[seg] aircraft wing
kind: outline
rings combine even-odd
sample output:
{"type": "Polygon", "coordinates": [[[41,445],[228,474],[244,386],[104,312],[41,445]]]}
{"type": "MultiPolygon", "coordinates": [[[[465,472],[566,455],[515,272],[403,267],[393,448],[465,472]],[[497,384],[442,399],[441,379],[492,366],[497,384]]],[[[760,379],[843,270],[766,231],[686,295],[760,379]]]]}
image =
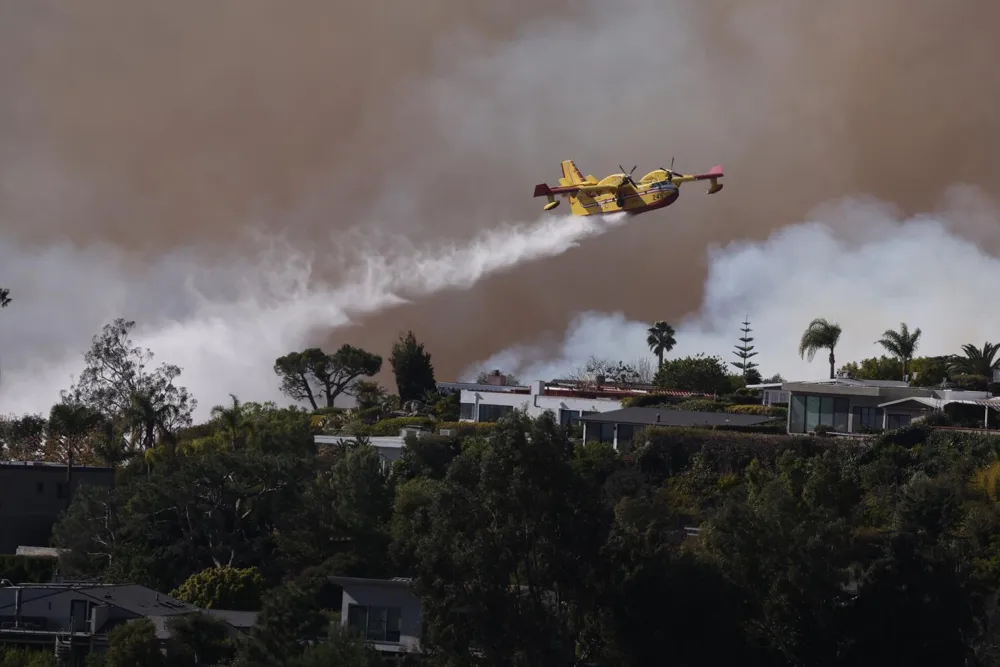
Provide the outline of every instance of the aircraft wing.
{"type": "Polygon", "coordinates": [[[567,194],[582,193],[592,195],[606,193],[615,193],[619,189],[615,186],[584,184],[577,184],[566,186],[551,187],[544,183],[536,185],[533,197],[548,196],[563,194],[567,194]]]}

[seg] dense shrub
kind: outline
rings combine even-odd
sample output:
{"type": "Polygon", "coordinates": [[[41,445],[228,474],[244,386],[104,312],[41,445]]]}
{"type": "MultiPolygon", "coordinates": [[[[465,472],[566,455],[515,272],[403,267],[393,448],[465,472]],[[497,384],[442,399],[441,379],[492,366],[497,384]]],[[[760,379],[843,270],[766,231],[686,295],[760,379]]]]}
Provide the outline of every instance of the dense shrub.
{"type": "Polygon", "coordinates": [[[383,420],[377,422],[368,429],[368,435],[377,436],[397,436],[403,428],[409,426],[415,426],[423,428],[432,428],[434,425],[434,420],[428,417],[397,417],[383,420]]]}
{"type": "Polygon", "coordinates": [[[699,412],[722,412],[726,410],[727,404],[718,400],[703,398],[705,399],[692,399],[686,400],[676,405],[676,409],[681,410],[699,412]]]}
{"type": "Polygon", "coordinates": [[[740,433],[734,430],[692,429],[654,427],[646,429],[636,440],[636,461],[647,476],[659,480],[688,468],[695,454],[700,454],[703,461],[716,471],[739,473],[755,458],[768,463],[773,462],[783,451],[790,450],[812,453],[817,446],[816,439],[806,436],[797,437],[762,433],[740,433]]]}
{"type": "Polygon", "coordinates": [[[33,557],[5,554],[0,556],[0,579],[6,579],[15,584],[26,583],[45,583],[51,581],[57,564],[57,559],[46,557],[33,557]]]}
{"type": "Polygon", "coordinates": [[[208,568],[192,575],[179,587],[171,593],[172,596],[205,609],[223,609],[247,611],[257,611],[260,607],[264,580],[259,570],[255,567],[241,569],[231,567],[208,568]]]}
{"type": "Polygon", "coordinates": [[[492,422],[440,422],[436,424],[436,430],[439,434],[442,429],[452,429],[456,430],[459,436],[464,436],[478,434],[486,434],[492,432],[496,427],[496,423],[492,422]]]}
{"type": "Polygon", "coordinates": [[[674,406],[690,399],[688,397],[653,393],[652,394],[623,398],[622,403],[623,408],[636,407],[649,407],[674,406]]]}
{"type": "Polygon", "coordinates": [[[733,405],[726,408],[726,412],[734,414],[740,414],[764,416],[787,420],[788,413],[787,408],[772,406],[767,406],[759,405],[733,405]]]}

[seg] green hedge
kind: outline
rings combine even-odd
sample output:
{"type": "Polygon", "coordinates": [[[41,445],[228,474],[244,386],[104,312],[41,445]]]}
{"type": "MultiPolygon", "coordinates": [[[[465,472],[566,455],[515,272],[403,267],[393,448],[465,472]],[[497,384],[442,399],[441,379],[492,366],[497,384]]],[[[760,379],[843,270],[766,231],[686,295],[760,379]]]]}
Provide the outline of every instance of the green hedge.
{"type": "Polygon", "coordinates": [[[432,428],[435,424],[434,419],[427,417],[396,417],[379,421],[367,428],[368,435],[375,436],[397,436],[404,427],[411,426],[415,426],[425,428],[432,428]]]}
{"type": "Polygon", "coordinates": [[[48,557],[32,557],[7,554],[0,556],[0,579],[6,579],[15,584],[24,583],[45,583],[51,581],[57,565],[57,559],[48,557]]]}
{"type": "Polygon", "coordinates": [[[759,405],[732,405],[727,408],[726,412],[734,414],[741,414],[763,416],[778,418],[787,420],[787,408],[759,405]]]}
{"type": "Polygon", "coordinates": [[[724,402],[712,399],[689,399],[677,404],[676,409],[681,410],[699,412],[724,412],[728,406],[724,402]]]}
{"type": "Polygon", "coordinates": [[[440,422],[436,424],[436,430],[439,434],[442,429],[455,429],[460,437],[479,434],[488,434],[495,430],[497,425],[495,422],[440,422]]]}

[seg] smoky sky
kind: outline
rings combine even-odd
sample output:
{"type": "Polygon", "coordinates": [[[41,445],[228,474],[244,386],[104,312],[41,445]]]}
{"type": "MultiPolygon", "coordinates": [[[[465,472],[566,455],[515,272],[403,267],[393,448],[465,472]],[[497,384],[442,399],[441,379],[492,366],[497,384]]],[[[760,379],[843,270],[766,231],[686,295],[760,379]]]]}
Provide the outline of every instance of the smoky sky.
{"type": "MultiPolygon", "coordinates": [[[[778,0],[752,2],[523,0],[484,4],[442,0],[340,4],[307,0],[282,4],[258,0],[154,3],[95,0],[85,3],[0,1],[0,221],[4,241],[25,250],[115,248],[125,269],[144,280],[147,308],[171,308],[173,290],[159,260],[173,252],[194,253],[206,263],[240,264],[248,228],[282,236],[313,253],[316,276],[336,282],[352,263],[351,244],[360,237],[374,247],[385,234],[432,246],[460,241],[504,222],[536,220],[541,204],[530,196],[535,183],[557,181],[560,160],[573,158],[584,173],[601,176],[638,163],[637,175],[670,162],[689,173],[724,164],[726,189],[708,198],[699,184],[684,186],[679,201],[556,257],[522,265],[464,290],[451,290],[360,318],[351,328],[314,332],[315,342],[331,347],[348,341],[385,353],[400,331],[411,329],[426,343],[442,380],[516,343],[556,343],[580,311],[619,312],[631,320],[677,319],[699,307],[709,269],[705,247],[722,241],[762,239],[834,197],[871,194],[911,214],[932,207],[953,184],[977,184],[989,195],[1000,189],[997,45],[992,28],[1000,19],[1000,5],[921,1],[806,3],[778,0]]],[[[1000,251],[994,231],[972,221],[956,231],[1000,251]]],[[[95,320],[61,312],[52,321],[91,336],[95,320]]]]}

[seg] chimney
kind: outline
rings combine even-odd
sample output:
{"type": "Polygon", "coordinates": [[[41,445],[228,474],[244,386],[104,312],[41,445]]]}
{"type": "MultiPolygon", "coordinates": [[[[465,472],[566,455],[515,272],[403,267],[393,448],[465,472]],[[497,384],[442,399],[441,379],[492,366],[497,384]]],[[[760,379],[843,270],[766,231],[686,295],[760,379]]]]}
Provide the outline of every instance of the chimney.
{"type": "Polygon", "coordinates": [[[495,386],[504,386],[506,383],[506,376],[502,374],[499,370],[493,370],[487,377],[487,384],[495,386]]]}

